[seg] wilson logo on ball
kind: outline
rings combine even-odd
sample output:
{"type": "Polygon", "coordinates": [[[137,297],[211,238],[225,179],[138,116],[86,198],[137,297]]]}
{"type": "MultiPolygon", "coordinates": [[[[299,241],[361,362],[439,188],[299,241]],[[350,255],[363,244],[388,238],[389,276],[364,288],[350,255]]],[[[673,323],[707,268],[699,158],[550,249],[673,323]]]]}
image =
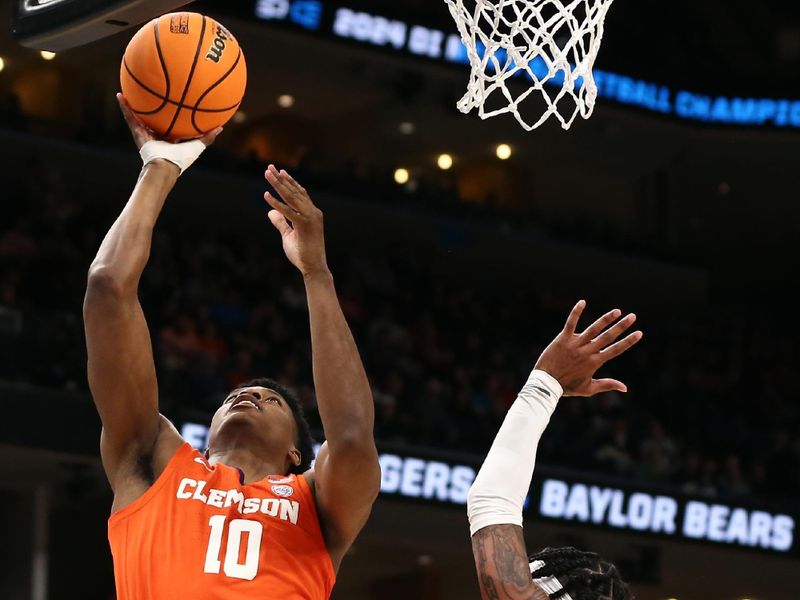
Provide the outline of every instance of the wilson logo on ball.
{"type": "Polygon", "coordinates": [[[225,30],[221,25],[218,25],[216,32],[216,36],[213,41],[205,58],[218,64],[221,59],[226,46],[226,41],[232,37],[230,33],[225,30]]]}

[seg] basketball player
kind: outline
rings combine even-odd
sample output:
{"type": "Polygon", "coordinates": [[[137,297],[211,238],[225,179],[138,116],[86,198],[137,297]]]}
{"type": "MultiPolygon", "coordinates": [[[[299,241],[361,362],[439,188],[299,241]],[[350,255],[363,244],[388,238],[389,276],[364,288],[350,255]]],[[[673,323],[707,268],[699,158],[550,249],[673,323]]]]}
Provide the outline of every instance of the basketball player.
{"type": "Polygon", "coordinates": [[[614,566],[602,560],[595,554],[569,547],[547,548],[528,558],[522,530],[522,508],[531,483],[538,443],[561,396],[589,396],[611,390],[628,391],[623,383],[613,379],[593,379],[595,372],[606,362],[628,350],[641,339],[642,333],[637,331],[617,340],[636,321],[633,313],[620,320],[620,310],[610,311],[581,333],[575,331],[586,302],[580,301],[572,310],[563,329],[540,356],[530,376],[507,415],[468,495],[468,510],[473,551],[483,600],[628,600],[633,597],[614,566]]]}
{"type": "Polygon", "coordinates": [[[148,259],[154,224],[177,178],[217,136],[219,129],[199,140],[174,144],[158,141],[138,122],[120,95],[118,99],[145,166],[126,206],[107,234],[90,268],[84,306],[90,389],[102,421],[101,448],[102,461],[114,494],[108,532],[113,557],[118,600],[217,599],[325,600],[330,595],[341,560],[366,521],[379,490],[380,473],[373,435],[373,405],[370,389],[353,337],[342,314],[325,254],[322,213],[292,176],[271,166],[265,177],[284,202],[266,193],[270,220],[280,234],[286,256],[304,277],[310,319],[314,384],[326,439],[312,468],[312,441],[296,397],[276,383],[265,379],[239,385],[226,397],[212,419],[207,450],[202,455],[184,441],[170,422],[159,413],[156,375],[147,325],[137,295],[138,283],[148,259]]]}

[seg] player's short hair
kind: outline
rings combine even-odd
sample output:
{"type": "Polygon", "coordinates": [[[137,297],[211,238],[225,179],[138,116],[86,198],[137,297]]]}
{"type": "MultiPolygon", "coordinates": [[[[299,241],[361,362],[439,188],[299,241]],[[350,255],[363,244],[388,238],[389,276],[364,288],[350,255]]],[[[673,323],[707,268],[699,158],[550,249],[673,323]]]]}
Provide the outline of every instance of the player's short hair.
{"type": "Polygon", "coordinates": [[[530,557],[529,562],[541,561],[545,564],[532,572],[532,577],[536,579],[550,576],[558,578],[563,587],[559,591],[549,594],[550,600],[557,600],[567,594],[574,600],[633,600],[633,596],[627,585],[623,580],[615,565],[603,560],[595,553],[581,551],[573,547],[561,547],[559,548],[546,548],[530,557]]]}
{"type": "Polygon", "coordinates": [[[301,461],[299,465],[291,467],[290,474],[301,474],[309,469],[313,459],[313,452],[314,440],[312,435],[302,407],[294,391],[271,379],[261,377],[236,385],[233,390],[250,387],[264,387],[278,392],[291,409],[295,420],[297,432],[296,443],[301,456],[301,461]]]}

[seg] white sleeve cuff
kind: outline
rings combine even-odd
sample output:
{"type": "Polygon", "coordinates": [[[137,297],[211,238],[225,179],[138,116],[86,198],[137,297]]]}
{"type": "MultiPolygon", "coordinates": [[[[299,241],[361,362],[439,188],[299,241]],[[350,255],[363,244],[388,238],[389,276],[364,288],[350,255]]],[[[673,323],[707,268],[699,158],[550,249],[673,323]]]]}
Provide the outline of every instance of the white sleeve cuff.
{"type": "Polygon", "coordinates": [[[508,524],[522,525],[522,508],[529,490],[535,464],[536,452],[541,435],[545,429],[563,391],[558,381],[544,371],[534,370],[511,407],[468,494],[468,512],[471,535],[489,525],[508,524]]]}

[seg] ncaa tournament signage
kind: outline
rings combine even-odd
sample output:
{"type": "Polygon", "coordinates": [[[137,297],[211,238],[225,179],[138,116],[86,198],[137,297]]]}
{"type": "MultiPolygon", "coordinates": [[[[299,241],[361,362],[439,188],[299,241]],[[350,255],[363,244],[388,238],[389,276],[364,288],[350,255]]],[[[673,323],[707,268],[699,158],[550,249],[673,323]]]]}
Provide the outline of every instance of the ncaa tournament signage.
{"type": "MultiPolygon", "coordinates": [[[[800,546],[796,540],[797,514],[742,505],[723,499],[693,498],[671,493],[658,493],[643,487],[633,487],[627,484],[606,484],[587,475],[565,474],[556,469],[537,468],[525,509],[525,518],[544,521],[559,521],[572,524],[641,534],[682,541],[697,541],[721,546],[757,550],[774,554],[800,556],[800,546]]],[[[401,451],[392,451],[382,445],[379,457],[382,472],[381,495],[446,506],[465,506],[469,489],[477,473],[477,464],[432,456],[406,448],[401,451]]],[[[198,449],[206,448],[208,428],[202,424],[186,423],[180,428],[183,437],[198,449]]]]}

